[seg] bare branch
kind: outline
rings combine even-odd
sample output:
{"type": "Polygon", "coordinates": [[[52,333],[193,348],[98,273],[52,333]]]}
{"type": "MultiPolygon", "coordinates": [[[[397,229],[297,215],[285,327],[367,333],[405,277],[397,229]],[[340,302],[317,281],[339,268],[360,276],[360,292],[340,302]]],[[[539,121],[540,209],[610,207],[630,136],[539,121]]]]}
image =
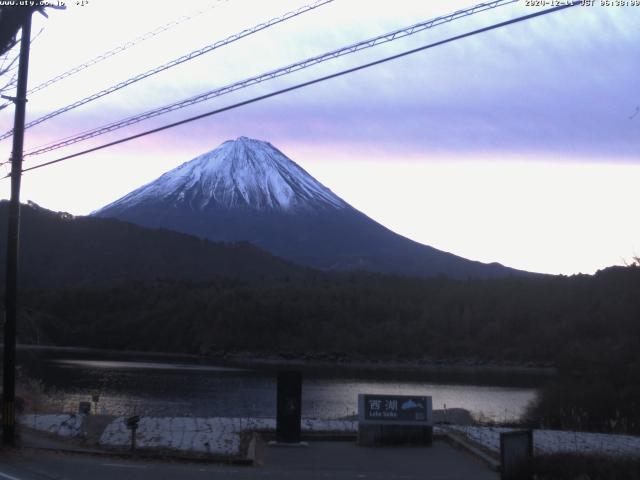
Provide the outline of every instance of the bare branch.
{"type": "MultiPolygon", "coordinates": [[[[17,83],[17,71],[19,63],[19,52],[15,52],[11,49],[1,56],[0,65],[0,94],[3,94],[15,87],[17,83]]],[[[45,28],[41,28],[39,32],[31,39],[31,45],[41,35],[45,28]]],[[[20,39],[17,39],[16,44],[20,42],[20,39]]]]}
{"type": "Polygon", "coordinates": [[[11,75],[7,81],[2,85],[0,87],[0,93],[3,93],[13,88],[17,83],[17,73],[11,75]]]}
{"type": "Polygon", "coordinates": [[[2,76],[17,68],[19,56],[20,55],[16,54],[9,56],[9,51],[5,56],[0,67],[0,76],[2,76]]]}

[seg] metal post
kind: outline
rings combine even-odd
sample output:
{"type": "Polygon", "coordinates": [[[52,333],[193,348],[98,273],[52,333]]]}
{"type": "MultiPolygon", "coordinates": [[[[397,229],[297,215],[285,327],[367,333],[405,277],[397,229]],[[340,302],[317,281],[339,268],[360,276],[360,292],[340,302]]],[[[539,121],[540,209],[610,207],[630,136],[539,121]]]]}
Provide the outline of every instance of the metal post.
{"type": "Polygon", "coordinates": [[[131,430],[131,452],[134,452],[136,447],[136,433],[137,427],[133,426],[131,430]]]}
{"type": "Polygon", "coordinates": [[[15,383],[16,343],[17,291],[18,257],[20,206],[20,190],[22,167],[27,81],[29,57],[31,22],[31,10],[26,13],[22,28],[19,64],[14,123],[13,144],[11,163],[11,194],[8,215],[8,229],[6,271],[3,379],[2,414],[3,440],[4,445],[15,446],[15,383]]]}
{"type": "Polygon", "coordinates": [[[126,419],[125,423],[127,428],[131,430],[131,451],[134,452],[136,447],[136,433],[140,420],[140,416],[135,415],[126,419]]]}

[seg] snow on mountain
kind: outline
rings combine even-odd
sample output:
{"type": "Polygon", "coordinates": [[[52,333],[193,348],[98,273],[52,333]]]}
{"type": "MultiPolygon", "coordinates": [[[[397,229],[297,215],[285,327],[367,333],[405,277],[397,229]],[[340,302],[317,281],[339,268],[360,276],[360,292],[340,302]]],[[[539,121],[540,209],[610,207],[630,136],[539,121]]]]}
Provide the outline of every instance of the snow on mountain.
{"type": "Polygon", "coordinates": [[[125,209],[133,206],[159,202],[168,203],[176,207],[187,207],[195,211],[201,211],[213,208],[294,211],[313,209],[338,209],[351,208],[346,203],[317,181],[303,169],[267,142],[243,137],[225,142],[214,150],[199,156],[164,174],[153,182],[141,187],[103,209],[125,209]]]}
{"type": "Polygon", "coordinates": [[[219,242],[249,242],[275,255],[302,265],[328,270],[367,270],[397,274],[427,276],[445,275],[457,278],[506,276],[519,273],[500,265],[475,262],[420,244],[393,232],[347,204],[282,153],[267,142],[241,137],[224,143],[217,148],[186,163],[92,214],[98,217],[112,217],[146,227],[168,229],[219,242]]]}

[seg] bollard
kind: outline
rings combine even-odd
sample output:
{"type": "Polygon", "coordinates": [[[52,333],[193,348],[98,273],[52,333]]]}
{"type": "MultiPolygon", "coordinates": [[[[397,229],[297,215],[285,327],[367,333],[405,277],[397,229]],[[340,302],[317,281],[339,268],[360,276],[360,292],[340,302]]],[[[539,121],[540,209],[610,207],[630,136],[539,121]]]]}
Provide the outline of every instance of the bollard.
{"type": "Polygon", "coordinates": [[[88,415],[91,413],[91,403],[86,401],[81,401],[80,403],[79,401],[79,406],[78,410],[79,414],[88,415]]]}
{"type": "Polygon", "coordinates": [[[98,404],[100,396],[99,392],[96,390],[91,391],[92,401],[94,404],[94,412],[97,416],[98,412],[98,404]]]}
{"type": "Polygon", "coordinates": [[[301,403],[302,381],[302,373],[293,371],[284,371],[278,372],[277,381],[277,410],[276,433],[276,441],[279,443],[300,443],[301,437],[301,403]]]}

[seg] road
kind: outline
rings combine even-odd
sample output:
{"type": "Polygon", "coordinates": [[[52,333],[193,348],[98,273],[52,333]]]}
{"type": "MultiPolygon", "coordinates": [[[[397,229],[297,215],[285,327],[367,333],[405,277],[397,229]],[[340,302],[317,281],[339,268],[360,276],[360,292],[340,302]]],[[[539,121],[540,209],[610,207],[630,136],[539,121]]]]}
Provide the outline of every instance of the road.
{"type": "Polygon", "coordinates": [[[233,466],[214,464],[136,460],[127,460],[111,457],[56,453],[32,450],[17,452],[0,452],[0,480],[121,480],[130,479],[149,480],[178,479],[182,480],[219,479],[241,480],[260,479],[362,480],[415,480],[496,480],[500,477],[468,455],[442,442],[435,442],[432,447],[413,447],[365,448],[346,442],[313,442],[307,447],[259,447],[259,466],[233,466]]]}

